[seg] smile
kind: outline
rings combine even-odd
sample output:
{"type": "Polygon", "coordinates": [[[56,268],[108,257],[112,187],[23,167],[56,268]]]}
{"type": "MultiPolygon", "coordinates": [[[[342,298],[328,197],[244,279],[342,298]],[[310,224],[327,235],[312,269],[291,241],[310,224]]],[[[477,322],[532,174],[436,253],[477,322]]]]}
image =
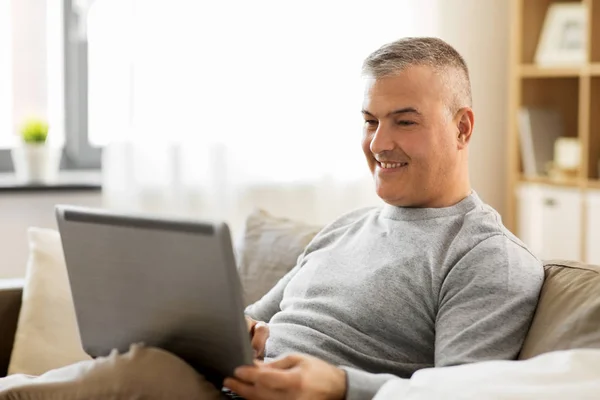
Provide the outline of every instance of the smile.
{"type": "Polygon", "coordinates": [[[403,167],[408,165],[408,163],[406,162],[395,163],[383,162],[378,162],[378,164],[381,168],[386,169],[394,169],[403,167]]]}

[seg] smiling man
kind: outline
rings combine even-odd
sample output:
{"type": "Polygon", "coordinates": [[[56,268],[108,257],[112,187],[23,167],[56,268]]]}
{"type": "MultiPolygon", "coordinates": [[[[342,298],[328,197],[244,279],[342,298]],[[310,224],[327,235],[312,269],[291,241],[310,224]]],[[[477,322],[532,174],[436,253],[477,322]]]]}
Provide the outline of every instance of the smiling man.
{"type": "MultiPolygon", "coordinates": [[[[249,400],[294,399],[321,400],[371,400],[380,387],[389,379],[408,378],[419,369],[517,357],[534,313],[543,279],[542,263],[516,238],[502,226],[500,216],[477,196],[469,184],[468,151],[474,125],[468,69],[462,57],[450,45],[436,38],[407,38],[383,46],[368,57],[363,65],[366,84],[362,113],[364,120],[362,147],[379,196],[386,204],[382,207],[357,210],[337,219],[318,234],[300,257],[296,266],[269,293],[246,310],[256,356],[267,361],[240,368],[224,385],[249,400]]],[[[148,398],[177,398],[183,387],[194,387],[181,398],[210,399],[221,396],[215,388],[196,382],[194,372],[183,373],[175,360],[157,350],[136,348],[127,354],[93,362],[105,366],[101,376],[84,372],[79,382],[103,382],[103,386],[129,375],[126,393],[154,393],[148,398]]],[[[75,369],[66,368],[60,381],[74,392],[73,385],[64,375],[75,369]]],[[[93,370],[86,362],[82,369],[93,370]]]]}
{"type": "Polygon", "coordinates": [[[386,204],[381,208],[358,210],[342,217],[321,231],[307,248],[294,269],[266,296],[246,311],[253,319],[270,322],[255,344],[260,351],[267,332],[266,357],[277,361],[239,369],[235,377],[224,382],[233,390],[250,399],[371,399],[384,382],[395,377],[408,378],[420,368],[447,366],[493,359],[513,359],[517,357],[535,309],[543,278],[542,265],[517,238],[504,228],[499,215],[472,191],[469,180],[468,149],[474,125],[468,69],[462,57],[448,44],[436,38],[407,38],[385,45],[367,58],[364,64],[366,84],[363,106],[364,125],[362,147],[374,179],[377,194],[386,204]]]}
{"type": "Polygon", "coordinates": [[[374,76],[367,77],[363,114],[365,120],[363,149],[376,184],[377,194],[388,204],[403,207],[444,207],[456,204],[470,193],[467,146],[473,129],[474,117],[470,107],[471,101],[470,91],[455,89],[469,84],[466,66],[461,67],[461,58],[456,58],[454,66],[447,65],[443,68],[437,68],[427,65],[406,66],[401,72],[392,75],[372,59],[374,76]]]}

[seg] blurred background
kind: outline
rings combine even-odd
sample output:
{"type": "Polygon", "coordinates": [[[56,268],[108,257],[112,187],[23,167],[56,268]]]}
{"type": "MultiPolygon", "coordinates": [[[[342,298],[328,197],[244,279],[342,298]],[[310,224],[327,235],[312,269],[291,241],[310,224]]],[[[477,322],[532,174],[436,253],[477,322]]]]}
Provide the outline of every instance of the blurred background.
{"type": "Polygon", "coordinates": [[[363,59],[380,45],[404,36],[437,36],[451,43],[465,57],[471,72],[476,123],[471,149],[471,183],[483,199],[504,215],[507,208],[507,129],[509,74],[510,1],[502,0],[307,0],[300,2],[265,0],[246,1],[157,0],[0,0],[0,248],[4,256],[0,266],[0,279],[24,275],[27,253],[26,229],[30,226],[54,227],[53,205],[63,203],[200,218],[226,219],[238,233],[247,214],[257,207],[274,214],[321,225],[354,208],[379,204],[360,148],[362,87],[360,70],[363,59]],[[43,146],[22,145],[26,133],[44,136],[43,146]],[[35,164],[44,166],[36,173],[35,164]]]}

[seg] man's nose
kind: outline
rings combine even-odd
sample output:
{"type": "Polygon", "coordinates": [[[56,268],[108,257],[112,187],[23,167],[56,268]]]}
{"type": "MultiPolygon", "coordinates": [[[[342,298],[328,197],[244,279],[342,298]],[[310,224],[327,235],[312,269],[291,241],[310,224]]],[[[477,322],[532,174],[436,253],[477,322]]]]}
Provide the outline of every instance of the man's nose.
{"type": "Polygon", "coordinates": [[[370,149],[373,154],[383,153],[381,152],[393,150],[394,146],[393,138],[390,131],[383,124],[379,124],[377,129],[372,138],[370,145],[370,149]]]}

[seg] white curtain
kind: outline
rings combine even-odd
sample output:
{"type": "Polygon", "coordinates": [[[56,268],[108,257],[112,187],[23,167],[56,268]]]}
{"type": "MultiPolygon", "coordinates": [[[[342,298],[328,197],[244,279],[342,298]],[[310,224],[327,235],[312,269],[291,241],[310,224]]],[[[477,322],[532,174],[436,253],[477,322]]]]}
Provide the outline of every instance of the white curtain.
{"type": "Polygon", "coordinates": [[[12,96],[11,73],[12,54],[11,37],[11,9],[9,0],[0,0],[0,149],[10,147],[14,141],[14,135],[12,123],[12,96]]]}
{"type": "Polygon", "coordinates": [[[322,224],[355,207],[378,204],[360,146],[362,119],[360,113],[363,90],[360,69],[363,59],[380,45],[404,36],[435,35],[434,0],[306,0],[302,1],[256,0],[205,1],[189,0],[104,0],[95,2],[88,13],[90,88],[90,132],[93,143],[104,145],[104,191],[107,207],[227,219],[236,229],[249,211],[258,206],[270,212],[322,224]]]}

